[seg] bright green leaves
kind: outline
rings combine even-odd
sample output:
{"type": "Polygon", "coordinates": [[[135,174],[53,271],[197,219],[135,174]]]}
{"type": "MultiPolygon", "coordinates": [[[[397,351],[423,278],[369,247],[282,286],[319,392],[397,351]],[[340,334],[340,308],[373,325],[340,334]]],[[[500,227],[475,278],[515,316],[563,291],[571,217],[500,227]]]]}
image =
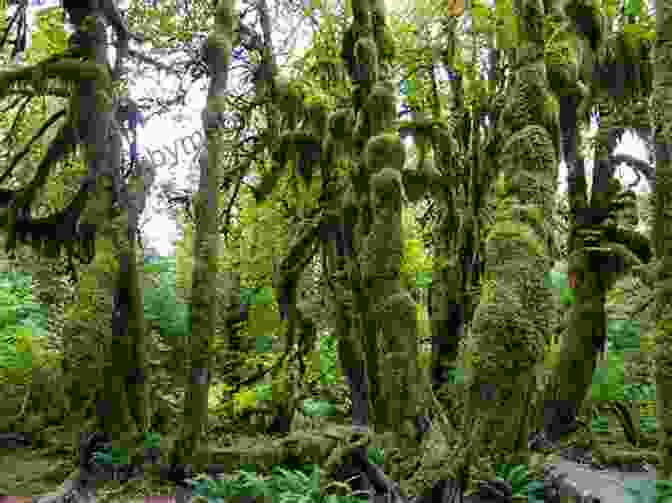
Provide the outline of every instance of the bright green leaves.
{"type": "Polygon", "coordinates": [[[449,369],[448,373],[449,375],[449,383],[454,384],[462,384],[466,383],[466,373],[464,369],[460,367],[449,369]]]}
{"type": "Polygon", "coordinates": [[[497,46],[504,50],[511,49],[517,47],[519,38],[518,33],[518,25],[516,21],[516,17],[513,12],[512,0],[504,0],[495,2],[495,18],[496,30],[497,46]]]}
{"type": "Polygon", "coordinates": [[[115,465],[120,466],[129,464],[129,457],[128,450],[124,448],[116,448],[108,447],[99,451],[95,451],[93,457],[95,462],[105,465],[115,465]]]}
{"type": "Polygon", "coordinates": [[[421,271],[416,273],[416,288],[429,288],[432,283],[432,271],[421,271]]]}
{"type": "Polygon", "coordinates": [[[338,377],[338,362],[337,339],[334,334],[330,334],[320,336],[319,343],[320,378],[321,385],[329,386],[336,384],[338,377]]]}
{"type": "Polygon", "coordinates": [[[529,473],[528,466],[523,464],[517,465],[502,464],[497,466],[496,473],[499,478],[510,482],[512,487],[512,497],[521,496],[523,497],[528,495],[529,473]]]}
{"type": "Polygon", "coordinates": [[[30,369],[34,366],[33,357],[39,344],[33,344],[35,336],[46,332],[48,324],[48,307],[34,302],[32,290],[32,278],[30,274],[8,272],[0,274],[0,367],[18,369],[30,369]]]}
{"type": "Polygon", "coordinates": [[[269,335],[260,335],[256,337],[255,342],[256,342],[255,349],[257,353],[267,353],[272,352],[273,344],[273,337],[269,335]]]}
{"type": "Polygon", "coordinates": [[[241,288],[241,304],[254,305],[268,305],[274,303],[274,298],[273,289],[270,287],[241,288]]]}
{"type": "MultiPolygon", "coordinates": [[[[419,274],[429,274],[431,279],[431,273],[424,272],[431,269],[431,258],[427,256],[422,242],[418,239],[408,239],[404,241],[405,247],[401,265],[401,274],[405,281],[409,283],[414,283],[417,279],[419,274]]],[[[405,284],[404,287],[408,288],[413,286],[410,284],[405,284]]]]}
{"type": "Polygon", "coordinates": [[[618,7],[621,1],[617,0],[605,0],[603,4],[604,9],[605,8],[607,16],[612,19],[615,18],[618,12],[618,7]]]}
{"type": "Polygon", "coordinates": [[[473,26],[476,31],[480,33],[487,33],[491,32],[495,18],[493,11],[486,5],[479,0],[473,0],[472,4],[471,13],[473,21],[473,26]]]}
{"type": "Polygon", "coordinates": [[[367,456],[370,462],[380,466],[384,466],[384,449],[373,447],[367,447],[367,456]]]}
{"type": "Polygon", "coordinates": [[[65,32],[62,20],[63,11],[59,8],[50,8],[43,11],[38,14],[37,25],[37,30],[33,31],[31,38],[31,46],[30,51],[31,57],[31,61],[41,59],[50,55],[65,52],[67,45],[68,34],[65,32]]]}
{"type": "Polygon", "coordinates": [[[513,9],[513,2],[510,0],[498,0],[495,4],[494,10],[480,0],[476,0],[472,2],[471,13],[473,21],[473,27],[476,33],[487,34],[495,34],[496,38],[497,47],[504,50],[518,47],[519,43],[518,25],[513,9]]]}
{"type": "Polygon", "coordinates": [[[303,410],[304,414],[311,417],[328,417],[336,415],[337,411],[336,406],[330,402],[322,400],[307,399],[302,402],[303,410]]]}
{"type": "Polygon", "coordinates": [[[655,29],[652,27],[648,27],[640,23],[634,23],[630,24],[626,24],[623,29],[624,36],[626,41],[630,47],[639,47],[642,41],[653,41],[656,36],[655,29]]]}
{"type": "Polygon", "coordinates": [[[639,16],[641,12],[642,4],[641,0],[624,0],[624,16],[639,16]]]}
{"type": "Polygon", "coordinates": [[[614,351],[620,351],[640,352],[640,340],[641,324],[639,320],[614,319],[608,321],[608,337],[610,344],[610,348],[614,351]]]}
{"type": "Polygon", "coordinates": [[[237,479],[213,479],[204,475],[186,481],[191,485],[194,496],[202,496],[214,503],[223,503],[227,501],[236,501],[243,497],[280,503],[359,503],[365,501],[352,496],[343,496],[332,494],[328,496],[322,496],[320,478],[321,474],[320,467],[316,465],[305,465],[297,469],[288,469],[282,466],[274,466],[270,478],[257,473],[256,466],[242,465],[237,479]]]}
{"type": "Polygon", "coordinates": [[[603,366],[597,367],[594,372],[591,390],[591,400],[597,401],[601,400],[605,401],[620,400],[624,400],[625,380],[624,359],[622,354],[611,352],[608,355],[608,362],[603,366]]]}

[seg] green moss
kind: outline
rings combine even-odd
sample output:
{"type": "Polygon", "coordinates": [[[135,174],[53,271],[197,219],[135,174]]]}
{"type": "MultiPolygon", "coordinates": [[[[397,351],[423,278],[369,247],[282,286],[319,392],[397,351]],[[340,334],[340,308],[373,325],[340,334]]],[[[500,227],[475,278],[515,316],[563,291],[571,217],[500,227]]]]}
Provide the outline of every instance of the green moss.
{"type": "Polygon", "coordinates": [[[404,147],[398,135],[387,133],[373,137],[367,142],[364,155],[367,165],[371,170],[386,167],[390,167],[401,171],[404,165],[406,156],[404,147]]]}
{"type": "Polygon", "coordinates": [[[489,240],[494,241],[516,242],[526,246],[529,253],[534,256],[545,256],[545,250],[543,244],[537,236],[531,226],[517,222],[504,220],[496,223],[492,228],[488,237],[489,240]]]}

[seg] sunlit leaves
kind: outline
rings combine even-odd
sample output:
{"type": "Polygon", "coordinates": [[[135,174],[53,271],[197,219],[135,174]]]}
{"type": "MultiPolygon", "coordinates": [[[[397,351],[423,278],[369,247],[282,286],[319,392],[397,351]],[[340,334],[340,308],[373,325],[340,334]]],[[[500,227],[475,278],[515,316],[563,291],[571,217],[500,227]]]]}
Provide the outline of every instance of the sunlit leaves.
{"type": "Polygon", "coordinates": [[[480,33],[489,33],[492,31],[494,22],[494,13],[489,7],[479,0],[474,0],[472,3],[471,13],[473,21],[473,28],[480,33]]]}
{"type": "Polygon", "coordinates": [[[510,0],[498,0],[495,4],[495,17],[497,44],[498,47],[504,50],[513,48],[518,45],[518,24],[514,15],[512,1],[510,0]]]}
{"type": "Polygon", "coordinates": [[[37,25],[37,29],[32,32],[31,55],[41,58],[51,54],[62,52],[66,49],[68,34],[65,32],[62,20],[63,13],[62,9],[50,9],[39,14],[37,25]]]}
{"type": "Polygon", "coordinates": [[[625,0],[624,5],[624,16],[637,16],[640,14],[642,7],[642,0],[625,0]]]}
{"type": "Polygon", "coordinates": [[[626,24],[623,29],[626,40],[630,46],[637,46],[644,40],[653,41],[656,36],[654,27],[647,27],[638,23],[633,24],[626,24]]]}

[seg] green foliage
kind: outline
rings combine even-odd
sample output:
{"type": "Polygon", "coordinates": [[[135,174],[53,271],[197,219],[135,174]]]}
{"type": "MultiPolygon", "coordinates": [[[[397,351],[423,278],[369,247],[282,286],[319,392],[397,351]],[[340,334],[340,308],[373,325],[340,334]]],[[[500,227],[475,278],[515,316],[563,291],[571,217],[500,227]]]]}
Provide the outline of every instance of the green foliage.
{"type": "Polygon", "coordinates": [[[591,399],[596,401],[599,400],[624,400],[625,381],[624,356],[615,352],[608,353],[608,364],[604,366],[596,368],[594,372],[591,390],[591,399]]]}
{"type": "Polygon", "coordinates": [[[464,384],[466,381],[466,373],[464,369],[460,367],[456,367],[448,371],[449,377],[449,383],[454,384],[464,384]]]}
{"type": "Polygon", "coordinates": [[[176,289],[176,265],[174,257],[167,257],[155,263],[144,266],[145,272],[159,272],[159,285],[154,288],[146,288],[143,293],[145,318],[149,321],[158,321],[160,335],[168,344],[170,337],[186,336],[189,332],[188,319],[188,305],[178,301],[176,289]]]}
{"type": "Polygon", "coordinates": [[[6,328],[0,335],[0,368],[30,370],[33,366],[32,339],[32,332],[28,328],[17,326],[12,326],[6,328]]]}
{"type": "Polygon", "coordinates": [[[234,414],[238,415],[245,411],[256,407],[257,403],[257,399],[256,390],[253,388],[237,392],[233,395],[234,407],[234,414]]]}
{"type": "Polygon", "coordinates": [[[609,418],[606,416],[598,416],[592,418],[591,423],[592,431],[598,433],[608,433],[609,429],[609,418]]]}
{"type": "Polygon", "coordinates": [[[161,437],[160,433],[156,432],[148,432],[145,434],[144,447],[147,449],[152,448],[156,448],[160,447],[161,437]]]}
{"type": "Polygon", "coordinates": [[[370,462],[377,465],[382,466],[384,465],[384,449],[372,447],[368,447],[367,452],[367,456],[370,462]]]}
{"type": "Polygon", "coordinates": [[[421,271],[416,273],[416,288],[429,288],[432,283],[432,271],[421,271]]]}
{"type": "Polygon", "coordinates": [[[497,1],[495,6],[496,20],[497,45],[503,49],[511,49],[517,47],[518,43],[518,24],[516,21],[516,17],[513,11],[513,4],[512,0],[497,1]]]}
{"type": "Polygon", "coordinates": [[[575,296],[572,288],[570,288],[567,273],[560,271],[549,271],[546,275],[547,286],[556,289],[560,295],[560,301],[563,306],[567,307],[571,305],[575,302],[575,296]]]}
{"type": "Polygon", "coordinates": [[[127,449],[123,448],[118,448],[108,447],[94,452],[94,461],[104,465],[115,465],[120,466],[129,464],[129,454],[127,449]]]}
{"type": "Polygon", "coordinates": [[[334,385],[338,380],[338,354],[337,345],[338,341],[334,333],[320,335],[319,340],[320,378],[320,382],[326,386],[334,385]]]}
{"type": "Polygon", "coordinates": [[[0,275],[0,330],[13,325],[27,326],[39,333],[47,332],[48,324],[48,306],[34,302],[31,274],[19,272],[5,272],[0,275]]]}
{"type": "Polygon", "coordinates": [[[642,5],[642,0],[625,0],[623,10],[625,16],[639,16],[641,11],[642,5]]]}
{"type": "MultiPolygon", "coordinates": [[[[409,289],[415,287],[419,274],[427,275],[427,271],[433,271],[433,261],[431,256],[426,253],[423,241],[420,227],[412,211],[406,208],[402,211],[402,226],[404,238],[404,252],[401,264],[401,277],[404,288],[409,289]]],[[[426,279],[424,275],[422,279],[426,279]]]]}
{"type": "Polygon", "coordinates": [[[625,351],[638,352],[640,349],[640,342],[641,324],[639,320],[613,319],[608,321],[608,339],[610,343],[610,349],[614,351],[625,351]]]}
{"type": "Polygon", "coordinates": [[[256,343],[255,349],[257,353],[267,353],[272,352],[273,344],[273,337],[269,335],[261,335],[256,337],[255,341],[256,343]]]}
{"type": "Polygon", "coordinates": [[[495,471],[497,476],[499,478],[510,482],[512,487],[512,496],[514,497],[527,496],[529,491],[528,489],[529,481],[529,471],[526,464],[516,465],[502,464],[497,466],[495,471]]]}
{"type": "Polygon", "coordinates": [[[251,305],[255,304],[260,305],[268,305],[274,303],[274,292],[273,288],[267,287],[262,288],[241,288],[241,303],[251,305]]]}
{"type": "Polygon", "coordinates": [[[262,384],[256,386],[255,389],[256,399],[259,401],[268,401],[272,400],[273,395],[272,391],[273,391],[273,384],[262,384]]]}
{"type": "Polygon", "coordinates": [[[227,480],[215,480],[204,475],[187,481],[192,486],[193,494],[207,497],[210,502],[223,503],[239,497],[266,498],[270,501],[281,503],[289,502],[296,503],[358,503],[366,501],[352,496],[340,496],[332,495],[325,497],[321,495],[320,476],[320,470],[318,465],[308,465],[311,471],[307,473],[301,469],[291,470],[281,466],[275,466],[270,477],[265,478],[257,474],[253,468],[249,471],[241,469],[237,479],[227,480]]]}
{"type": "Polygon", "coordinates": [[[29,52],[30,56],[29,61],[37,61],[50,55],[66,51],[68,34],[65,32],[62,20],[63,10],[51,8],[40,12],[36,24],[38,28],[31,33],[31,46],[29,52]]]}
{"type": "Polygon", "coordinates": [[[640,430],[645,433],[656,433],[658,430],[658,422],[656,416],[640,416],[640,430]]]}
{"type": "Polygon", "coordinates": [[[656,400],[656,388],[655,384],[637,383],[629,383],[624,385],[624,396],[626,400],[633,401],[641,401],[656,400]]]}
{"type": "Polygon", "coordinates": [[[27,370],[33,368],[35,352],[34,337],[46,334],[48,327],[48,306],[34,302],[32,288],[32,277],[29,273],[15,272],[0,273],[0,368],[27,370]]]}
{"type": "Polygon", "coordinates": [[[311,417],[327,417],[336,415],[337,409],[335,405],[328,401],[311,399],[307,399],[302,402],[304,414],[311,417]]]}

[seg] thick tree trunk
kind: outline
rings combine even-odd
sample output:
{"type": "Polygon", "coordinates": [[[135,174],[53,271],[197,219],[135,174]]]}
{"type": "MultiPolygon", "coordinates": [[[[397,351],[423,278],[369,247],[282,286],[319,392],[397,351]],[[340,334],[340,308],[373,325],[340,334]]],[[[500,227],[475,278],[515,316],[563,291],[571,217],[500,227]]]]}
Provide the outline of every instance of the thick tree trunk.
{"type": "Polygon", "coordinates": [[[672,276],[672,133],[669,128],[672,121],[672,2],[668,0],[657,2],[656,16],[657,36],[654,52],[654,77],[653,92],[650,99],[650,108],[653,119],[656,169],[655,206],[655,228],[654,232],[656,255],[662,263],[660,278],[662,282],[658,289],[655,367],[657,391],[657,412],[661,461],[659,479],[672,479],[672,299],[667,284],[672,276]]]}
{"type": "Polygon", "coordinates": [[[199,189],[194,202],[196,223],[194,245],[194,263],[191,298],[189,356],[188,366],[190,370],[185,397],[183,429],[172,456],[172,463],[179,464],[186,462],[194,456],[207,426],[207,411],[211,361],[210,345],[215,334],[217,315],[216,283],[219,253],[218,217],[219,213],[219,184],[223,162],[223,143],[221,137],[222,117],[225,110],[225,97],[236,17],[233,0],[220,0],[215,9],[215,22],[213,30],[205,43],[205,57],[211,78],[206,106],[202,115],[203,127],[207,140],[207,145],[200,157],[200,174],[199,189]]]}
{"type": "Polygon", "coordinates": [[[557,169],[556,145],[557,115],[549,104],[555,100],[549,89],[543,55],[544,37],[542,23],[535,22],[545,16],[542,0],[521,0],[513,3],[525,43],[516,51],[517,69],[506,104],[500,118],[501,134],[506,139],[501,158],[503,168],[497,183],[498,200],[494,223],[486,244],[486,262],[488,266],[479,305],[476,309],[471,328],[479,358],[475,362],[466,403],[464,431],[471,436],[474,448],[472,454],[478,466],[491,466],[497,462],[525,463],[527,458],[528,419],[533,395],[537,387],[537,368],[543,360],[545,340],[549,339],[553,309],[549,287],[544,282],[545,273],[553,266],[548,245],[551,241],[538,224],[551,215],[553,197],[556,191],[557,169]]]}

